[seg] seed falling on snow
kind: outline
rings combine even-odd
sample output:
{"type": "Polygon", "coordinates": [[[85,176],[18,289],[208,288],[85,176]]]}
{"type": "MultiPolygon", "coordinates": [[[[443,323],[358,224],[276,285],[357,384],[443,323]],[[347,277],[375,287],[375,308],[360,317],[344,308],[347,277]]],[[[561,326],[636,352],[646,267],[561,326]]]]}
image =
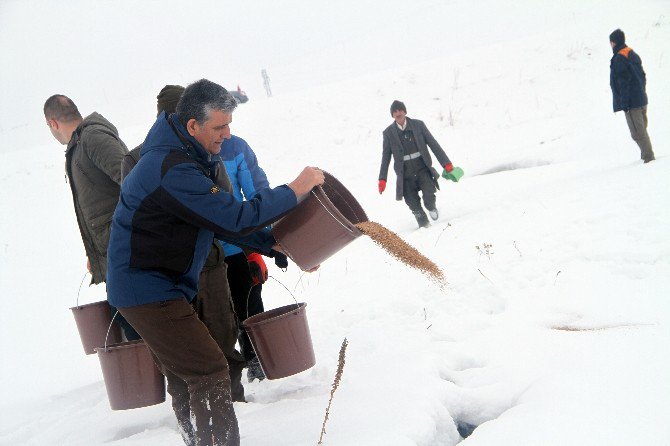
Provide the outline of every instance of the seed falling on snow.
{"type": "Polygon", "coordinates": [[[433,262],[422,254],[415,248],[410,245],[396,234],[380,224],[372,221],[368,221],[359,223],[355,225],[358,229],[373,240],[377,244],[398,260],[407,265],[420,271],[442,286],[445,282],[444,272],[433,262]]]}

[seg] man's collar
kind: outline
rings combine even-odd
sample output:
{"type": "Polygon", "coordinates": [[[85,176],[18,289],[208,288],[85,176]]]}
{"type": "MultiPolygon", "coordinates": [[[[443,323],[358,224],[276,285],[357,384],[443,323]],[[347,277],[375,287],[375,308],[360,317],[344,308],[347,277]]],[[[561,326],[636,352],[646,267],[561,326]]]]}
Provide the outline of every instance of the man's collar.
{"type": "Polygon", "coordinates": [[[400,125],[396,122],[396,127],[402,131],[403,131],[407,128],[407,124],[408,122],[406,117],[404,124],[402,126],[400,125]]]}
{"type": "Polygon", "coordinates": [[[625,44],[620,44],[616,45],[613,49],[613,53],[616,55],[620,50],[627,47],[628,46],[624,43],[625,44]]]}
{"type": "Polygon", "coordinates": [[[192,136],[188,132],[180,121],[175,112],[166,118],[173,131],[180,140],[188,152],[198,161],[205,166],[210,167],[213,165],[211,158],[211,154],[205,150],[199,142],[192,136]]]}

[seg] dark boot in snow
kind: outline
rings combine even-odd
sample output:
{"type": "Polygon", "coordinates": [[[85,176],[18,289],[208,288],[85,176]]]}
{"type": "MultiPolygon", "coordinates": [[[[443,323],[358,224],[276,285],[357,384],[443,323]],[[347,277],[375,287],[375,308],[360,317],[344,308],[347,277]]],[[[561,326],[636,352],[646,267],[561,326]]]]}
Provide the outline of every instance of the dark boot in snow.
{"type": "Polygon", "coordinates": [[[247,377],[249,382],[253,382],[256,378],[260,381],[264,380],[266,377],[261,367],[259,362],[258,357],[255,357],[248,362],[248,366],[247,377]]]}
{"type": "Polygon", "coordinates": [[[419,212],[421,213],[414,213],[414,215],[416,219],[419,226],[420,227],[428,227],[430,224],[428,220],[428,218],[424,212],[419,212]]]}

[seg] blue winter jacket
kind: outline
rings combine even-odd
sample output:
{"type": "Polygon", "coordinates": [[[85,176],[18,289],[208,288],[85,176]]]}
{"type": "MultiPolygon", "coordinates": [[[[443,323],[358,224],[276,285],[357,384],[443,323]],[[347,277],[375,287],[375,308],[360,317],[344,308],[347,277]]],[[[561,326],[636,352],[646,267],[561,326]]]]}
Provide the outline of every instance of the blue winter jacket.
{"type": "Polygon", "coordinates": [[[646,91],[646,75],[642,66],[641,58],[630,48],[623,45],[614,48],[614,55],[611,60],[610,71],[610,84],[613,95],[613,106],[614,112],[622,110],[627,111],[631,109],[646,106],[648,102],[646,91]]]}
{"type": "MultiPolygon", "coordinates": [[[[230,180],[233,194],[238,200],[251,199],[256,195],[257,191],[268,188],[269,184],[265,173],[262,168],[258,165],[256,155],[244,139],[232,135],[231,138],[224,140],[221,151],[218,156],[223,163],[230,180]]],[[[226,256],[230,256],[242,252],[242,249],[237,246],[225,242],[221,242],[226,256]]]]}
{"type": "Polygon", "coordinates": [[[140,160],[123,182],[119,201],[113,217],[108,255],[107,292],[110,305],[123,308],[172,299],[185,298],[191,301],[197,292],[199,276],[214,237],[244,246],[267,255],[275,241],[268,231],[263,228],[283,215],[297,204],[295,193],[287,186],[261,190],[251,200],[242,202],[218,188],[212,180],[215,164],[195,139],[190,136],[176,118],[171,120],[163,113],[158,118],[145,139],[140,160]]]}

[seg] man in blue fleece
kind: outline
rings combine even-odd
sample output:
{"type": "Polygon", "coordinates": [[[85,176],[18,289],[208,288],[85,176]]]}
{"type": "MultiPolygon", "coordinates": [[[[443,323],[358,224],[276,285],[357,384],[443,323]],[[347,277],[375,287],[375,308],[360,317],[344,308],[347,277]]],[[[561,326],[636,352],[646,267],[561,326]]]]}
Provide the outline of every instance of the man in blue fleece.
{"type": "Polygon", "coordinates": [[[240,440],[238,426],[231,399],[228,365],[222,352],[189,303],[198,292],[198,278],[214,237],[272,256],[275,240],[264,228],[297,205],[297,198],[324,182],[323,171],[307,166],[296,179],[287,185],[261,190],[251,200],[242,202],[226,191],[230,186],[222,164],[212,161],[211,156],[219,153],[223,140],[231,134],[229,128],[236,102],[224,88],[205,79],[187,86],[173,115],[160,114],[146,137],[138,164],[123,181],[119,202],[114,213],[108,255],[108,299],[140,334],[152,352],[158,366],[165,375],[182,436],[187,445],[238,445],[240,440]]]}
{"type": "MultiPolygon", "coordinates": [[[[229,243],[222,243],[225,255],[228,282],[235,311],[240,323],[250,317],[263,312],[262,287],[268,276],[268,270],[261,255],[254,252],[246,253],[240,248],[229,243]]],[[[245,140],[235,135],[231,135],[223,141],[219,156],[224,165],[230,180],[232,193],[238,200],[249,199],[254,197],[258,191],[270,187],[266,174],[260,166],[254,152],[245,140]]],[[[238,338],[241,352],[248,366],[247,376],[250,383],[256,379],[263,380],[265,377],[248,335],[245,330],[239,330],[238,338]]]]}

